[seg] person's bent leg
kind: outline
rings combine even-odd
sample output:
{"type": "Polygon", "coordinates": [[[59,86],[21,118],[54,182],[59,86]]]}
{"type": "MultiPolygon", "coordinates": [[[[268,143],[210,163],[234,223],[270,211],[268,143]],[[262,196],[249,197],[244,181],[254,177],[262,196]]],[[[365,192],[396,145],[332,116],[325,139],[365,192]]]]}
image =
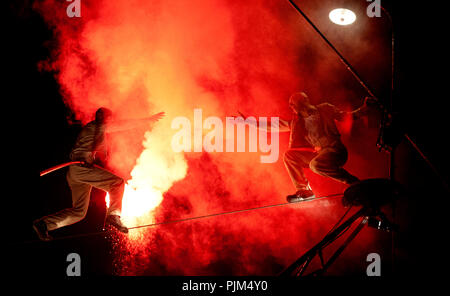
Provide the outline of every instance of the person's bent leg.
{"type": "Polygon", "coordinates": [[[39,220],[45,222],[48,231],[54,230],[59,228],[73,224],[83,219],[86,215],[88,209],[90,197],[91,187],[89,184],[75,183],[69,183],[72,193],[72,208],[65,209],[53,214],[45,216],[39,220]]]}
{"type": "Polygon", "coordinates": [[[120,177],[111,173],[109,171],[98,168],[91,168],[90,171],[83,172],[85,173],[80,176],[80,179],[96,188],[100,189],[109,193],[110,203],[107,214],[110,215],[116,215],[121,216],[122,202],[124,191],[125,184],[124,180],[120,177]]]}
{"type": "Polygon", "coordinates": [[[310,160],[314,157],[315,153],[313,152],[290,149],[285,152],[284,157],[284,161],[286,168],[293,183],[296,189],[295,193],[287,196],[288,202],[295,202],[303,200],[306,198],[314,197],[314,193],[310,189],[308,181],[303,171],[304,168],[308,167],[310,160]]]}
{"type": "Polygon", "coordinates": [[[290,149],[285,152],[283,160],[286,168],[293,184],[296,190],[305,189],[308,187],[308,181],[303,171],[303,169],[308,167],[310,161],[315,155],[313,152],[290,149]]]}
{"type": "Polygon", "coordinates": [[[106,170],[98,168],[86,168],[86,171],[81,171],[78,175],[79,179],[84,182],[88,183],[94,187],[105,191],[109,193],[110,199],[110,205],[107,211],[107,217],[106,222],[112,225],[122,232],[128,232],[128,230],[122,223],[120,219],[122,206],[122,202],[125,184],[123,179],[106,170]]]}
{"type": "Polygon", "coordinates": [[[360,180],[341,167],[346,163],[348,156],[347,151],[345,147],[328,147],[321,150],[315,158],[311,160],[310,165],[310,169],[314,172],[320,175],[328,177],[347,184],[351,184],[360,180]]]}
{"type": "Polygon", "coordinates": [[[108,215],[116,215],[120,216],[121,215],[122,203],[123,195],[124,193],[125,183],[123,179],[119,177],[118,176],[116,180],[111,182],[110,187],[109,193],[110,199],[110,205],[107,212],[108,215]]]}

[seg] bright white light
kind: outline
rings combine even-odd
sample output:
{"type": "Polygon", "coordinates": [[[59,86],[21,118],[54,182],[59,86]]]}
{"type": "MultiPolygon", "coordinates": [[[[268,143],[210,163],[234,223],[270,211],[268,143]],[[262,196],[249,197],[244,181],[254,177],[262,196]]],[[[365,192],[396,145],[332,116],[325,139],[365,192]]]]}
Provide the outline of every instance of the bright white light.
{"type": "Polygon", "coordinates": [[[332,22],[339,25],[349,25],[353,23],[356,19],[356,16],[354,12],[350,10],[343,8],[338,8],[333,10],[329,13],[329,17],[332,22]]]}

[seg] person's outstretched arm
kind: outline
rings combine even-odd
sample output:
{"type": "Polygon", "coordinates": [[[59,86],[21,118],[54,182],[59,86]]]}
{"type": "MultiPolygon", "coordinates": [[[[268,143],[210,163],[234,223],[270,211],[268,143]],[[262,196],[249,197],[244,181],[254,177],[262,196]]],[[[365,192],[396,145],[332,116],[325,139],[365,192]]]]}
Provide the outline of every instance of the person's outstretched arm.
{"type": "MultiPolygon", "coordinates": [[[[269,119],[267,126],[264,128],[260,126],[258,121],[255,121],[254,123],[257,128],[260,129],[270,132],[272,128],[278,128],[278,132],[286,132],[290,131],[290,126],[289,121],[279,118],[278,123],[274,122],[273,122],[269,119]]],[[[237,112],[245,119],[248,117],[239,111],[237,112]]]]}
{"type": "Polygon", "coordinates": [[[368,104],[373,104],[374,100],[374,99],[370,97],[366,97],[362,106],[348,113],[350,113],[354,119],[358,119],[366,115],[367,115],[368,108],[369,110],[368,104]]]}
{"type": "Polygon", "coordinates": [[[341,121],[347,116],[345,115],[351,115],[355,120],[360,118],[366,115],[369,108],[367,103],[371,104],[374,99],[370,97],[366,97],[362,106],[352,111],[343,111],[333,105],[326,103],[326,106],[330,108],[336,120],[341,121]]]}
{"type": "Polygon", "coordinates": [[[136,128],[153,123],[159,120],[165,116],[165,112],[160,112],[158,113],[153,115],[149,117],[138,119],[123,120],[115,121],[112,122],[106,125],[106,132],[108,133],[128,130],[136,128]]]}

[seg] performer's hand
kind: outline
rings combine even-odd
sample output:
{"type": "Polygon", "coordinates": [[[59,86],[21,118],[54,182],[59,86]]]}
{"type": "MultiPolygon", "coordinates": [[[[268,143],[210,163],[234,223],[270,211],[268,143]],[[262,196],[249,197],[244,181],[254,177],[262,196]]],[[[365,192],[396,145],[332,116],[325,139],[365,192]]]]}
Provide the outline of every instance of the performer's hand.
{"type": "Polygon", "coordinates": [[[150,120],[155,122],[156,121],[160,120],[161,119],[165,116],[165,112],[160,112],[150,117],[150,120]]]}
{"type": "Polygon", "coordinates": [[[377,100],[375,98],[371,97],[365,97],[364,102],[364,106],[366,107],[375,105],[377,102],[377,100]]]}
{"type": "Polygon", "coordinates": [[[92,151],[94,152],[87,153],[82,162],[82,165],[85,167],[92,168],[96,157],[96,151],[92,151]]]}

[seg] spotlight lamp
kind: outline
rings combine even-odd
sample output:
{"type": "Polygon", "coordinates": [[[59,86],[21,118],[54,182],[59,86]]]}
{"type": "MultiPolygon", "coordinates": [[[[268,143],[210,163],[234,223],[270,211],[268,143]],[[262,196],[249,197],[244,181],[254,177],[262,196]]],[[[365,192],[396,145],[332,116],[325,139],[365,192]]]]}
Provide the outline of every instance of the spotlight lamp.
{"type": "Polygon", "coordinates": [[[344,26],[349,25],[355,22],[356,18],[356,16],[354,12],[348,9],[342,8],[338,8],[333,10],[329,13],[329,17],[332,22],[338,25],[344,26]]]}

